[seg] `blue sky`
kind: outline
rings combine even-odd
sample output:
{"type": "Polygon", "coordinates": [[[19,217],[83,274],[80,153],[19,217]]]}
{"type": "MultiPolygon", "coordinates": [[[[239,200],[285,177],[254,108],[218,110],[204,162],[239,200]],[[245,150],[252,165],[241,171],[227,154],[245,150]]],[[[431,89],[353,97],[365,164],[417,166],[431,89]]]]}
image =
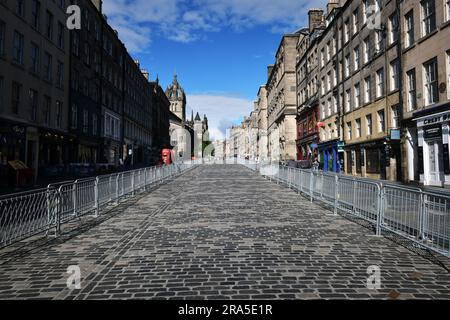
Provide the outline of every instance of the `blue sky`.
{"type": "Polygon", "coordinates": [[[187,94],[189,116],[192,108],[202,114],[206,113],[210,121],[210,133],[213,138],[223,138],[226,128],[233,123],[237,123],[252,110],[259,86],[267,81],[267,65],[274,62],[274,56],[283,33],[290,32],[307,25],[307,12],[310,7],[324,7],[326,0],[104,0],[104,12],[108,17],[110,24],[119,31],[119,36],[133,56],[141,62],[141,67],[149,70],[150,74],[153,79],[158,75],[161,83],[164,88],[171,82],[175,71],[187,94]]]}

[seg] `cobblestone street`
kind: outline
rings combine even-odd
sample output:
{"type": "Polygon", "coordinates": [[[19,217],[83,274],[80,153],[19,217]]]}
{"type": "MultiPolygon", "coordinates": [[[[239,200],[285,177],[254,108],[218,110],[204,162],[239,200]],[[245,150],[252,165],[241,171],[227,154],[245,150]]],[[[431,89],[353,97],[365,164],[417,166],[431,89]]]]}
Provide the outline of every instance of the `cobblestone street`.
{"type": "Polygon", "coordinates": [[[96,226],[79,233],[63,242],[51,243],[20,256],[2,260],[0,270],[0,298],[111,299],[301,299],[433,298],[450,298],[450,274],[440,266],[383,237],[376,237],[372,231],[324,209],[284,187],[268,181],[242,166],[205,165],[193,170],[141,197],[136,202],[123,204],[117,208],[120,212],[96,226]],[[67,290],[67,268],[71,265],[81,266],[81,290],[67,290]],[[381,267],[381,290],[367,290],[367,268],[372,265],[381,267]]]}

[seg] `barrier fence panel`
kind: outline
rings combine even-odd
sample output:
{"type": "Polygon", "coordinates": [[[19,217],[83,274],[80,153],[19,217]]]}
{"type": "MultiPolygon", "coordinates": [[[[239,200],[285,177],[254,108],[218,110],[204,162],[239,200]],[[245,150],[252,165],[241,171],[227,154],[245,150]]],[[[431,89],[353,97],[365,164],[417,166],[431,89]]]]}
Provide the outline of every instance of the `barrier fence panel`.
{"type": "Polygon", "coordinates": [[[55,220],[55,212],[57,209],[57,192],[53,190],[42,189],[31,192],[27,192],[16,194],[12,196],[8,196],[0,197],[0,225],[1,229],[0,234],[0,242],[1,246],[9,245],[23,238],[32,236],[50,229],[55,220]]]}
{"type": "Polygon", "coordinates": [[[155,167],[79,180],[52,184],[44,189],[4,196],[0,197],[0,247],[4,247],[32,236],[54,229],[58,233],[62,224],[66,223],[87,214],[92,214],[97,217],[101,209],[110,204],[118,204],[122,198],[144,190],[147,186],[166,180],[191,168],[195,167],[197,162],[192,161],[186,163],[155,167]]]}
{"type": "Polygon", "coordinates": [[[336,180],[334,175],[330,175],[323,173],[322,172],[321,182],[322,190],[321,195],[322,193],[321,200],[329,204],[334,204],[336,197],[336,180]]]}
{"type": "Polygon", "coordinates": [[[380,187],[375,183],[355,180],[354,184],[353,207],[352,214],[360,218],[368,221],[373,223],[377,223],[379,212],[379,207],[380,187]]]}
{"type": "Polygon", "coordinates": [[[268,177],[271,181],[282,182],[289,187],[293,187],[312,201],[316,200],[333,206],[335,213],[339,212],[351,215],[369,222],[374,226],[377,235],[381,234],[382,230],[387,230],[414,241],[424,247],[450,257],[450,195],[425,192],[418,188],[400,186],[337,174],[321,172],[316,170],[308,170],[278,166],[278,170],[268,177]]]}
{"type": "Polygon", "coordinates": [[[450,196],[439,194],[434,194],[417,190],[400,187],[390,186],[383,186],[382,201],[383,206],[381,224],[382,228],[408,238],[418,243],[423,246],[446,255],[450,257],[450,196]]]}

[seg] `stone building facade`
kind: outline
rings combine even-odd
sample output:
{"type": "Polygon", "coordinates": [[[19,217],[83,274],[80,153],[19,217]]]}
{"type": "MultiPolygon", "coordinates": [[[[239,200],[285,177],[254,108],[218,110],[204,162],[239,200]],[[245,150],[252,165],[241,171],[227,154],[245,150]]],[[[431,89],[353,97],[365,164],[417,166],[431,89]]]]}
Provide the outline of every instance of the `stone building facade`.
{"type": "Polygon", "coordinates": [[[289,125],[289,88],[289,59],[292,55],[289,39],[296,38],[296,81],[295,85],[297,108],[297,160],[308,159],[317,151],[320,168],[326,171],[342,172],[349,175],[385,180],[412,182],[425,185],[450,186],[450,153],[449,149],[450,115],[450,47],[448,43],[450,28],[450,1],[440,0],[403,1],[399,0],[329,0],[323,26],[322,9],[313,9],[309,11],[310,25],[291,35],[284,36],[278,49],[275,65],[268,66],[267,97],[268,156],[275,161],[289,159],[290,144],[286,144],[289,125]]]}
{"type": "Polygon", "coordinates": [[[257,118],[257,157],[259,161],[268,161],[268,130],[267,107],[267,92],[265,86],[260,86],[257,96],[258,98],[256,102],[257,118]]]}
{"type": "Polygon", "coordinates": [[[123,112],[123,144],[122,159],[127,164],[143,166],[152,162],[155,157],[155,150],[152,149],[153,143],[153,133],[152,122],[150,121],[152,113],[151,94],[149,83],[149,74],[147,70],[142,70],[138,61],[133,60],[131,56],[124,50],[124,88],[123,93],[124,99],[123,103],[124,107],[123,112]]]}
{"type": "Polygon", "coordinates": [[[317,125],[319,118],[319,108],[318,83],[319,79],[318,52],[317,45],[324,28],[324,19],[323,10],[319,9],[311,9],[309,12],[309,27],[302,30],[297,46],[297,63],[296,67],[297,85],[297,160],[302,161],[302,167],[308,167],[319,156],[318,152],[319,134],[317,125]]]}
{"type": "Polygon", "coordinates": [[[402,147],[403,161],[402,165],[405,181],[412,181],[427,185],[440,186],[450,186],[450,157],[449,153],[450,107],[450,1],[439,1],[425,0],[423,1],[404,1],[400,3],[400,14],[402,30],[401,44],[402,54],[403,104],[402,147]]]}
{"type": "Polygon", "coordinates": [[[320,114],[321,122],[319,151],[320,151],[322,168],[327,171],[344,171],[348,174],[379,179],[401,180],[400,159],[400,142],[392,133],[392,119],[399,109],[400,71],[400,62],[398,50],[399,24],[396,1],[342,1],[328,3],[327,26],[319,42],[319,59],[321,84],[320,91],[320,114]]]}
{"type": "Polygon", "coordinates": [[[65,1],[0,1],[0,168],[0,185],[16,184],[16,173],[9,162],[16,160],[21,161],[31,169],[29,178],[35,178],[45,171],[47,167],[60,165],[67,162],[70,155],[69,145],[73,142],[73,137],[69,132],[68,114],[69,68],[69,35],[65,25],[66,20],[65,1]]]}
{"type": "Polygon", "coordinates": [[[75,138],[71,147],[71,162],[80,164],[97,163],[101,162],[102,130],[102,125],[103,121],[101,109],[103,80],[102,73],[102,61],[103,53],[102,43],[103,17],[101,14],[101,2],[97,2],[97,6],[90,0],[83,0],[78,2],[82,13],[82,29],[70,31],[70,72],[67,77],[70,78],[69,113],[69,127],[75,138]]]}
{"type": "Polygon", "coordinates": [[[297,112],[296,89],[296,48],[299,36],[299,32],[292,34],[285,34],[282,38],[276,54],[276,61],[273,67],[269,69],[269,77],[266,85],[268,105],[268,137],[270,157],[274,160],[288,161],[296,158],[296,116],[297,112]]]}

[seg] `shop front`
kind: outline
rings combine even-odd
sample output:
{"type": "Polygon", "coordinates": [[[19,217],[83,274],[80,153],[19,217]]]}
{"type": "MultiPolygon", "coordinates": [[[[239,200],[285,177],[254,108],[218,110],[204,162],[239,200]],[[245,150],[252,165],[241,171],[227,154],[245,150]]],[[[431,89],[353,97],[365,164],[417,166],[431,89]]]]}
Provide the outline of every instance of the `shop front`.
{"type": "Polygon", "coordinates": [[[450,185],[450,166],[449,143],[450,111],[444,111],[433,113],[415,118],[417,125],[418,148],[417,146],[418,168],[421,183],[425,185],[442,187],[450,185]]]}
{"type": "Polygon", "coordinates": [[[339,140],[333,140],[318,144],[319,158],[320,166],[319,168],[326,172],[335,172],[339,173],[341,170],[341,157],[339,151],[339,140]]]}
{"type": "Polygon", "coordinates": [[[297,157],[299,161],[314,161],[314,159],[318,157],[318,152],[317,145],[318,147],[319,138],[317,134],[314,134],[310,136],[299,140],[297,140],[298,156],[299,157],[297,157]]]}
{"type": "Polygon", "coordinates": [[[364,143],[350,144],[345,146],[345,172],[350,175],[380,180],[401,181],[400,143],[399,145],[400,139],[397,135],[397,131],[388,137],[364,143]]]}
{"type": "Polygon", "coordinates": [[[305,108],[300,112],[296,119],[297,123],[297,138],[296,142],[297,148],[297,160],[304,162],[313,162],[318,156],[318,151],[317,147],[319,142],[319,134],[317,125],[318,113],[318,107],[317,100],[313,100],[311,103],[307,104],[309,106],[305,108]]]}
{"type": "Polygon", "coordinates": [[[119,159],[121,159],[123,150],[123,145],[118,141],[112,139],[106,138],[105,138],[103,142],[102,148],[102,156],[99,163],[111,165],[117,167],[121,164],[120,163],[119,159]]]}
{"type": "Polygon", "coordinates": [[[22,125],[11,123],[6,121],[0,120],[0,186],[11,186],[15,184],[15,180],[13,170],[9,163],[16,160],[26,162],[26,157],[27,127],[22,125]]]}
{"type": "Polygon", "coordinates": [[[61,176],[67,173],[67,165],[69,164],[70,154],[70,150],[72,147],[73,139],[66,134],[63,134],[53,130],[43,129],[39,129],[39,169],[43,176],[61,176]]]}

